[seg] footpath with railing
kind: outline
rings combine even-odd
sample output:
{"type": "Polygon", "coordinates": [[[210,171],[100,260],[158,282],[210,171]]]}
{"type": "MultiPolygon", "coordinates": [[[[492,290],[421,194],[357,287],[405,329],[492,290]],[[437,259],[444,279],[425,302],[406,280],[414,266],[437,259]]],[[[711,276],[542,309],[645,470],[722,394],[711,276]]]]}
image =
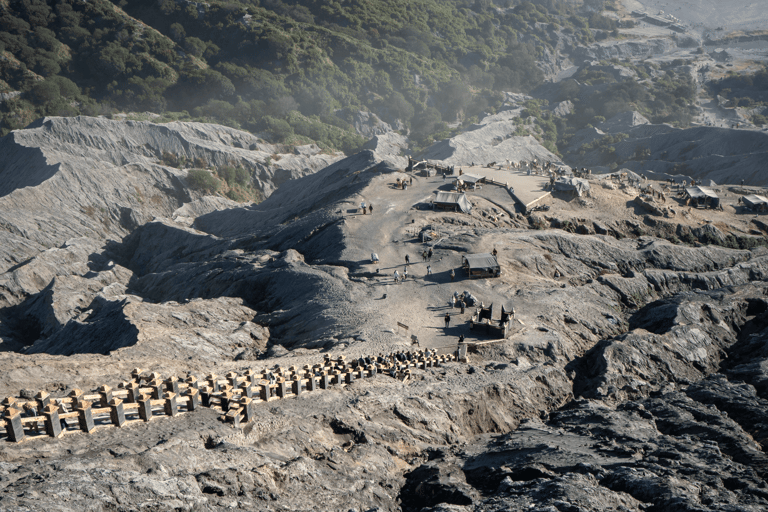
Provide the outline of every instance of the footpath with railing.
{"type": "Polygon", "coordinates": [[[322,364],[259,371],[249,370],[242,373],[232,371],[221,377],[210,373],[202,382],[192,375],[182,378],[171,376],[165,379],[157,373],[146,373],[139,369],[133,370],[130,379],[119,384],[115,390],[106,384],[89,393],[74,388],[66,397],[53,398],[48,392],[40,391],[33,400],[23,400],[8,396],[0,404],[1,421],[0,440],[18,443],[25,440],[48,437],[59,438],[64,435],[77,432],[90,433],[97,429],[120,427],[130,424],[148,422],[157,417],[173,417],[194,411],[201,407],[211,408],[221,413],[221,418],[236,427],[255,419],[259,404],[351,383],[360,379],[372,379],[381,374],[403,381],[410,379],[411,369],[426,369],[457,358],[457,353],[439,355],[433,350],[419,350],[362,358],[347,362],[343,356],[334,359],[326,355],[322,364]]]}

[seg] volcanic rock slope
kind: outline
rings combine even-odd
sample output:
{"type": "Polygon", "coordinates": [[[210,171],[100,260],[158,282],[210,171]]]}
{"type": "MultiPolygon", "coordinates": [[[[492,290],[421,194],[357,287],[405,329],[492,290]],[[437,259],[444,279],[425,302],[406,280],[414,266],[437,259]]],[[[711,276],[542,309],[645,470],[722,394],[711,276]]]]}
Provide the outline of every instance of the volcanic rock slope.
{"type": "Polygon", "coordinates": [[[145,424],[4,446],[0,454],[0,509],[5,510],[514,510],[569,511],[765,510],[768,506],[766,453],[768,388],[768,257],[763,234],[723,233],[729,224],[691,226],[690,215],[680,217],[678,227],[709,241],[737,240],[744,248],[669,242],[661,223],[634,213],[619,189],[601,192],[616,204],[614,225],[597,220],[585,201],[553,197],[553,208],[582,208],[573,220],[515,214],[507,190],[488,185],[472,195],[471,214],[435,212],[428,205],[435,192],[452,186],[441,179],[403,174],[403,160],[366,150],[302,178],[286,182],[262,204],[213,211],[186,207],[181,222],[159,217],[104,245],[82,236],[45,251],[2,276],[19,290],[3,309],[9,350],[0,356],[2,394],[19,395],[45,389],[57,395],[121,381],[134,366],[168,375],[319,362],[326,353],[355,357],[408,348],[413,333],[422,346],[451,350],[462,333],[474,344],[490,340],[480,330],[468,330],[469,314],[449,307],[452,292],[467,291],[486,304],[513,306],[517,315],[507,342],[475,346],[468,360],[418,372],[405,384],[386,376],[259,406],[257,421],[235,430],[208,409],[145,424]],[[462,254],[498,250],[503,276],[493,280],[468,281],[459,267],[462,254]],[[408,280],[395,285],[391,273],[404,270],[406,254],[410,260],[408,280]],[[409,180],[407,191],[395,186],[398,178],[409,180]],[[431,247],[434,255],[425,262],[421,253],[431,247]],[[374,210],[361,215],[361,202],[374,210]],[[422,245],[422,231],[433,239],[422,245]]]}

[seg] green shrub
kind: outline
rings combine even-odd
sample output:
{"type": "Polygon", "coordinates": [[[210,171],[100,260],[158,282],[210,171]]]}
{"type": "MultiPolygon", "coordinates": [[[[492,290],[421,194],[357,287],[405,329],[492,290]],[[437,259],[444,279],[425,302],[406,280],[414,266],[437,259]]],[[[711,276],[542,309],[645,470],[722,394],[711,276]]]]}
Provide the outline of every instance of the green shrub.
{"type": "Polygon", "coordinates": [[[209,194],[217,193],[221,186],[221,182],[208,171],[200,169],[193,169],[188,172],[187,180],[191,188],[209,194]]]}

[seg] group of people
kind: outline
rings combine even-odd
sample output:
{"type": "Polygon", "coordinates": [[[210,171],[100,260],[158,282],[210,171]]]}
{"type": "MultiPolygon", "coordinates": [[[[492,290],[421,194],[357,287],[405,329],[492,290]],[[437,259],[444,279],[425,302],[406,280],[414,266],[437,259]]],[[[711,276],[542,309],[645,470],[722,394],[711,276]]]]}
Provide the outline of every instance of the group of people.
{"type": "MultiPolygon", "coordinates": [[[[405,265],[402,274],[397,270],[394,271],[394,283],[399,284],[404,281],[408,278],[408,266],[411,262],[410,257],[407,253],[405,256],[405,265]]],[[[422,254],[424,262],[430,261],[433,254],[432,248],[427,249],[422,254]]],[[[426,275],[432,275],[431,265],[427,265],[426,270],[427,271],[426,275]]],[[[378,274],[378,268],[377,271],[378,274]]]]}

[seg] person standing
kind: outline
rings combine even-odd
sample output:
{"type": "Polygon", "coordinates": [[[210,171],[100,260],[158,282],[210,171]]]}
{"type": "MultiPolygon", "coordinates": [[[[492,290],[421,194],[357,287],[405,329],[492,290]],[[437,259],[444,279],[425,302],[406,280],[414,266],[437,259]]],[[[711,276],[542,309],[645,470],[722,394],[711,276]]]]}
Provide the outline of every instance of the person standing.
{"type": "Polygon", "coordinates": [[[445,324],[445,328],[447,329],[449,328],[450,320],[450,314],[448,313],[447,312],[444,318],[445,324]]]}
{"type": "Polygon", "coordinates": [[[431,258],[433,254],[433,251],[431,247],[430,247],[427,253],[427,257],[428,261],[431,261],[431,258]]]}
{"type": "Polygon", "coordinates": [[[428,265],[427,268],[427,275],[432,275],[432,270],[430,265],[428,265]]]}
{"type": "Polygon", "coordinates": [[[408,276],[408,271],[406,266],[404,269],[403,277],[403,281],[405,281],[406,280],[408,276]]]}
{"type": "Polygon", "coordinates": [[[450,275],[451,281],[452,282],[454,281],[455,277],[455,273],[454,269],[451,269],[450,275]]]}
{"type": "Polygon", "coordinates": [[[369,207],[369,213],[372,214],[373,208],[372,204],[370,204],[369,207]]]}
{"type": "Polygon", "coordinates": [[[406,265],[410,264],[410,259],[408,254],[406,254],[405,257],[405,261],[406,265]]]}
{"type": "Polygon", "coordinates": [[[399,284],[399,273],[396,269],[394,272],[394,280],[396,284],[399,284]]]}
{"type": "Polygon", "coordinates": [[[427,251],[425,251],[427,250],[423,251],[422,255],[423,259],[423,262],[426,262],[427,260],[427,251]]]}

